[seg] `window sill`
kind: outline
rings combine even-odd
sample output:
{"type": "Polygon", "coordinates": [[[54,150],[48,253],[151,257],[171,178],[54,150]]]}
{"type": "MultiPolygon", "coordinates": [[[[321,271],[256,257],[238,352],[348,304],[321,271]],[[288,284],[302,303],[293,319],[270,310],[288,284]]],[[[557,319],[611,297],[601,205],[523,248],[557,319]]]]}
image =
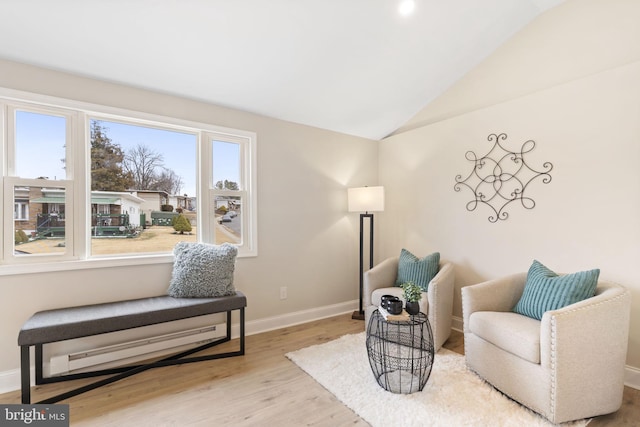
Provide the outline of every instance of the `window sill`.
{"type": "Polygon", "coordinates": [[[25,263],[0,265],[0,276],[19,275],[26,274],[50,272],[105,268],[139,265],[148,265],[173,263],[173,255],[169,254],[138,256],[117,257],[93,259],[34,263],[25,263]]]}
{"type": "MultiPolygon", "coordinates": [[[[10,264],[0,264],[0,276],[4,276],[65,271],[132,266],[166,264],[171,264],[175,261],[172,253],[134,256],[117,256],[106,258],[106,257],[80,260],[70,260],[50,262],[34,262],[10,264]]],[[[257,257],[257,253],[251,252],[246,253],[239,253],[237,258],[257,257]]]]}

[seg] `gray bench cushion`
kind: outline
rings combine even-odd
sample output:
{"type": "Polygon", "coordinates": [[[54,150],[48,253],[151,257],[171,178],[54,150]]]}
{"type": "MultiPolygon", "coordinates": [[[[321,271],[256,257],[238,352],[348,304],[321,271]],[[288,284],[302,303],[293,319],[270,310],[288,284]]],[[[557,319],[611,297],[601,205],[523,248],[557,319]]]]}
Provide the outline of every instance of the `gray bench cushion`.
{"type": "Polygon", "coordinates": [[[177,320],[204,315],[229,311],[246,307],[246,296],[237,290],[235,295],[215,298],[176,298],[168,296],[162,296],[109,303],[50,310],[35,313],[23,326],[18,337],[18,346],[35,345],[95,335],[177,320]]]}

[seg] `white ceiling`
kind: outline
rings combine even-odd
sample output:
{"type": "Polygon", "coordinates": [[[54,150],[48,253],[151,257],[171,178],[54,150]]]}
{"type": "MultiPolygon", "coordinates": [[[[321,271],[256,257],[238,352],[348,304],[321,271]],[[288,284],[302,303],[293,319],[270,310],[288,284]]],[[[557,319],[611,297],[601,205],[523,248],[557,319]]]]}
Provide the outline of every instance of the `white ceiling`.
{"type": "Polygon", "coordinates": [[[397,11],[399,0],[6,0],[0,0],[0,58],[7,59],[186,97],[295,122],[378,140],[393,132],[511,36],[543,11],[565,0],[417,0],[414,15],[401,17],[397,11]]]}

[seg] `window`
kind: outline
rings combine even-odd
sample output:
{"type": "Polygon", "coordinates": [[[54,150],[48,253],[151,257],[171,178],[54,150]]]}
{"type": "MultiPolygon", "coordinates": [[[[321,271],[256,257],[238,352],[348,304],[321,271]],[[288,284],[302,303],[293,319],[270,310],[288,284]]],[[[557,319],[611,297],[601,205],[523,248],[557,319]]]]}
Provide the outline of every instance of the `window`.
{"type": "Polygon", "coordinates": [[[68,190],[73,189],[73,183],[67,180],[67,175],[72,173],[70,148],[74,113],[65,110],[17,104],[7,106],[4,110],[8,139],[3,145],[7,154],[6,163],[7,167],[3,175],[3,206],[14,205],[14,218],[3,218],[4,237],[3,244],[3,260],[17,261],[21,258],[33,258],[42,260],[43,257],[53,256],[57,259],[70,259],[73,255],[73,242],[67,243],[65,236],[72,234],[71,222],[66,221],[64,207],[67,202],[68,190]],[[46,239],[46,245],[30,244],[38,238],[46,239]]]}
{"type": "Polygon", "coordinates": [[[0,98],[0,126],[6,126],[6,131],[2,133],[2,185],[0,189],[3,206],[13,205],[13,217],[3,216],[4,236],[0,258],[2,264],[58,260],[127,259],[153,256],[170,254],[176,243],[182,241],[198,241],[218,244],[228,241],[238,246],[240,256],[256,255],[255,133],[225,129],[209,125],[120,111],[120,115],[101,113],[98,105],[91,112],[75,107],[71,101],[60,101],[60,106],[44,106],[31,99],[18,102],[0,98]],[[174,227],[179,216],[179,226],[174,227]]]}
{"type": "Polygon", "coordinates": [[[64,215],[65,209],[65,205],[60,203],[50,203],[46,206],[48,207],[48,212],[49,214],[53,214],[55,215],[60,214],[64,215]]]}
{"type": "Polygon", "coordinates": [[[110,214],[110,205],[106,204],[98,204],[96,205],[97,209],[97,215],[106,215],[110,214]]]}
{"type": "Polygon", "coordinates": [[[14,220],[19,221],[26,221],[29,219],[28,208],[28,199],[24,200],[16,199],[14,206],[14,220]]]}

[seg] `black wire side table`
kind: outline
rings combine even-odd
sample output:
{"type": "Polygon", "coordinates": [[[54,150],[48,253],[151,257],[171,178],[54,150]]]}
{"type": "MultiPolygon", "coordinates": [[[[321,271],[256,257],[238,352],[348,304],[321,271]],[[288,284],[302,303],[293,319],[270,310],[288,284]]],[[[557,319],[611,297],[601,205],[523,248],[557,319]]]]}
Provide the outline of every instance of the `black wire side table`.
{"type": "Polygon", "coordinates": [[[376,309],[370,318],[366,338],[366,344],[369,361],[374,377],[380,386],[386,390],[394,393],[405,394],[422,391],[427,382],[431,372],[434,358],[434,348],[432,331],[427,317],[423,312],[412,316],[406,321],[387,321],[376,309]]]}

